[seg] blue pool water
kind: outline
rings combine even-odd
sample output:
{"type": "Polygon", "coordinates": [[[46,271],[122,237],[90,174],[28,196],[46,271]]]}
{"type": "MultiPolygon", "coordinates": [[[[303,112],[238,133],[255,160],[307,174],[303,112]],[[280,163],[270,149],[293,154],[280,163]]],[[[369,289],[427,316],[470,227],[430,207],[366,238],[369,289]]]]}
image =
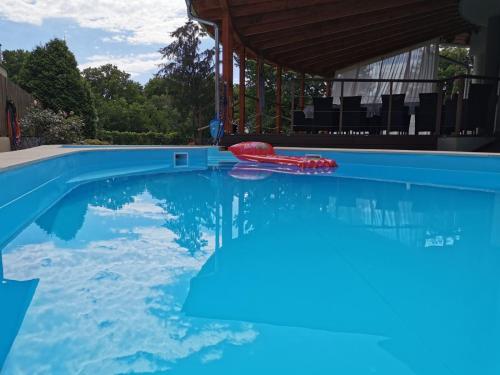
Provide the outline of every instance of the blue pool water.
{"type": "Polygon", "coordinates": [[[192,171],[103,178],[81,183],[9,240],[2,252],[0,295],[0,361],[4,360],[2,374],[110,374],[138,373],[205,374],[312,374],[459,375],[500,373],[500,194],[489,171],[474,179],[461,172],[441,172],[442,179],[431,184],[411,183],[430,179],[433,171],[410,167],[385,171],[384,178],[372,179],[373,167],[360,163],[346,163],[334,174],[292,175],[271,170],[250,171],[229,165],[192,171]],[[462,175],[464,187],[456,186],[462,175]]]}

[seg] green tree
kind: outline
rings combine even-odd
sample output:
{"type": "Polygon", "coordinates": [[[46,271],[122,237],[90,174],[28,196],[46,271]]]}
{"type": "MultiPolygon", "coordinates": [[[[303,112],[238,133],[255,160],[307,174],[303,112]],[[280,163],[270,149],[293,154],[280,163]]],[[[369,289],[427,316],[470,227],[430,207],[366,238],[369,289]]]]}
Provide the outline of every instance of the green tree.
{"type": "Polygon", "coordinates": [[[17,50],[7,50],[3,52],[3,60],[2,64],[8,72],[9,79],[14,82],[19,83],[19,75],[26,61],[30,54],[30,52],[22,49],[17,50]]]}
{"type": "Polygon", "coordinates": [[[213,115],[213,103],[214,99],[213,92],[214,77],[213,68],[213,59],[214,53],[213,49],[200,52],[201,39],[207,34],[196,24],[190,21],[171,34],[175,41],[160,50],[163,57],[167,62],[162,64],[157,76],[166,81],[165,86],[173,106],[184,121],[178,125],[181,131],[196,137],[198,128],[206,124],[213,115]]]}
{"type": "Polygon", "coordinates": [[[29,91],[47,107],[55,111],[61,111],[81,116],[85,124],[83,132],[85,137],[90,138],[95,136],[96,112],[90,88],[85,82],[78,69],[75,57],[68,48],[65,41],[58,39],[53,39],[43,46],[36,47],[27,58],[19,75],[19,81],[22,86],[29,91]]]}
{"type": "Polygon", "coordinates": [[[83,70],[83,75],[89,84],[96,99],[114,100],[124,98],[128,103],[143,102],[144,99],[142,86],[137,82],[130,79],[130,74],[123,71],[119,70],[117,66],[111,64],[107,64],[102,66],[83,70]]]}
{"type": "Polygon", "coordinates": [[[154,96],[161,96],[166,95],[168,91],[168,86],[167,88],[168,81],[160,77],[154,77],[148,81],[144,88],[144,93],[146,97],[147,98],[151,98],[154,96]]]}
{"type": "Polygon", "coordinates": [[[151,131],[165,133],[172,133],[177,124],[181,122],[177,112],[173,110],[171,101],[166,92],[163,79],[153,78],[147,85],[148,95],[145,95],[145,91],[139,83],[132,80],[129,74],[120,70],[114,65],[109,64],[100,67],[84,69],[83,75],[90,86],[94,95],[99,119],[98,128],[109,131],[130,132],[142,133],[151,131]]]}
{"type": "Polygon", "coordinates": [[[439,60],[438,73],[438,79],[445,79],[453,77],[459,75],[463,75],[468,74],[471,60],[468,48],[458,47],[444,47],[446,48],[441,48],[439,53],[441,57],[439,60]]]}
{"type": "MultiPolygon", "coordinates": [[[[265,96],[264,109],[262,119],[262,128],[263,132],[275,132],[276,104],[276,68],[265,64],[263,73],[264,77],[265,96]]],[[[295,107],[298,108],[299,98],[299,75],[291,71],[283,71],[282,76],[282,122],[283,132],[290,131],[292,98],[295,97],[295,107]]],[[[246,125],[250,132],[255,131],[256,105],[256,101],[257,93],[256,89],[257,75],[257,63],[253,60],[247,60],[245,76],[246,76],[246,125]]],[[[315,81],[307,80],[305,87],[306,104],[308,104],[312,97],[318,96],[322,96],[326,94],[326,82],[321,80],[315,81]]],[[[239,100],[238,95],[238,89],[236,86],[234,95],[236,103],[239,100]]],[[[238,118],[238,108],[236,105],[235,110],[235,118],[238,118]]]]}

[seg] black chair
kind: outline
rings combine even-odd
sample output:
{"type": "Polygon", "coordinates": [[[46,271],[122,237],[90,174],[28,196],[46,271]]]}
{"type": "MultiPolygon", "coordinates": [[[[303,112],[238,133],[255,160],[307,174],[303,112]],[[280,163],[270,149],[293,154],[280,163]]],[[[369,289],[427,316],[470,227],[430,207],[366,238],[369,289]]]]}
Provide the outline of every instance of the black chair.
{"type": "Polygon", "coordinates": [[[362,132],[366,130],[367,126],[366,116],[367,110],[366,108],[361,106],[361,96],[354,96],[350,97],[341,97],[342,105],[342,131],[347,133],[354,132],[362,132]]]}
{"type": "Polygon", "coordinates": [[[480,133],[493,134],[495,113],[497,100],[498,98],[495,91],[497,85],[487,84],[471,84],[469,88],[468,98],[464,104],[464,112],[461,130],[468,132],[476,133],[479,129],[480,133]]]}
{"type": "Polygon", "coordinates": [[[443,110],[443,120],[441,126],[441,134],[446,135],[451,135],[455,130],[456,122],[456,118],[457,104],[458,98],[457,94],[455,94],[445,99],[443,110]]]}
{"type": "MultiPolygon", "coordinates": [[[[391,121],[390,130],[399,132],[401,134],[408,134],[409,130],[410,116],[409,111],[409,107],[404,105],[405,94],[397,94],[392,96],[391,121]]],[[[382,107],[381,111],[382,123],[382,127],[387,130],[389,115],[389,102],[391,95],[382,95],[382,107]]]]}
{"type": "Polygon", "coordinates": [[[311,133],[316,131],[314,125],[314,120],[312,119],[306,118],[305,115],[304,111],[300,110],[294,110],[293,113],[293,121],[292,130],[295,132],[304,132],[311,133]]]}
{"type": "Polygon", "coordinates": [[[305,113],[301,110],[294,110],[293,113],[293,121],[292,128],[294,132],[298,132],[305,131],[306,129],[305,113]]]}
{"type": "Polygon", "coordinates": [[[438,97],[438,93],[420,93],[419,96],[419,106],[415,108],[415,133],[418,134],[421,132],[426,132],[435,133],[436,125],[437,111],[438,97]]]}
{"type": "Polygon", "coordinates": [[[338,112],[333,109],[333,97],[317,97],[313,98],[314,112],[314,127],[316,131],[322,131],[333,132],[338,131],[338,112]]]}
{"type": "Polygon", "coordinates": [[[370,135],[380,135],[384,129],[382,123],[382,119],[380,115],[374,115],[366,119],[367,125],[366,129],[370,135]]]}

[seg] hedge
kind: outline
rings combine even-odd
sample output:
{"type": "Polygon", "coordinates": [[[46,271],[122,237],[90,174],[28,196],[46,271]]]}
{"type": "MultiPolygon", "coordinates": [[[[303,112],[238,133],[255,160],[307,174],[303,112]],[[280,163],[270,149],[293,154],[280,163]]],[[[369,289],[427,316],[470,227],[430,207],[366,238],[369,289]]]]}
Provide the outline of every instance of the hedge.
{"type": "Polygon", "coordinates": [[[187,141],[174,132],[170,133],[148,132],[141,133],[133,132],[107,131],[108,130],[97,130],[96,138],[102,141],[117,145],[176,145],[185,143],[187,141]]]}

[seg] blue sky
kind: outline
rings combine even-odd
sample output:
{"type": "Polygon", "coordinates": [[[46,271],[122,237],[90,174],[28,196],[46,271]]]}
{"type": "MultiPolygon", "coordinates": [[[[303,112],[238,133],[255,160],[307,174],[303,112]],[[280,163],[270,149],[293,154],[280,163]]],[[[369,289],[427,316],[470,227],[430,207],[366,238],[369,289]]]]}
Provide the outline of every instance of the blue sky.
{"type": "MultiPolygon", "coordinates": [[[[171,41],[170,33],[186,21],[186,6],[184,0],[61,0],[0,0],[0,42],[4,49],[31,49],[55,37],[65,38],[70,48],[75,54],[80,67],[97,66],[107,63],[112,63],[131,74],[133,79],[145,83],[158,70],[157,66],[161,61],[158,50],[171,41]]],[[[206,40],[203,46],[211,46],[213,42],[206,40]]]]}

